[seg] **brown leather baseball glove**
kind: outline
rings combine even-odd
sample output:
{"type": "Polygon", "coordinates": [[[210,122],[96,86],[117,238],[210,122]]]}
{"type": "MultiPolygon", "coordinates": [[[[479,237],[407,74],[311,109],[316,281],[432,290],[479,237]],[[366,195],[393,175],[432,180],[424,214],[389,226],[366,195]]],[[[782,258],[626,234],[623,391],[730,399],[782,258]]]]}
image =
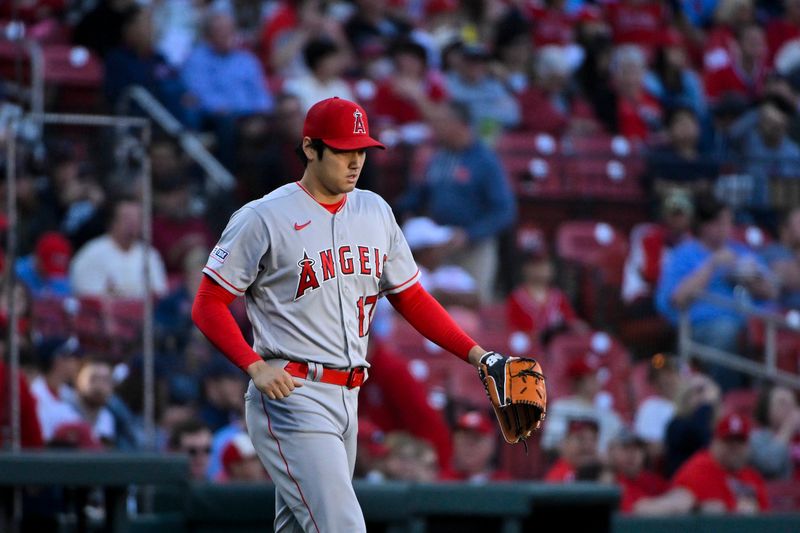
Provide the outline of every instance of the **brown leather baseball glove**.
{"type": "Polygon", "coordinates": [[[497,418],[504,437],[507,442],[513,444],[527,439],[535,429],[540,427],[546,413],[546,394],[545,381],[541,367],[537,361],[531,358],[508,357],[495,352],[488,352],[480,358],[478,371],[497,418]]]}

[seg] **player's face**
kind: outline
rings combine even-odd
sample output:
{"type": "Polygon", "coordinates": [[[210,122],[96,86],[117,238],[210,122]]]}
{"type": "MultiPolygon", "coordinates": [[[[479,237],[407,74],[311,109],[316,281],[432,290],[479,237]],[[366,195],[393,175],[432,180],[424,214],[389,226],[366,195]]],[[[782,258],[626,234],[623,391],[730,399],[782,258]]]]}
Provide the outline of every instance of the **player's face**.
{"type": "Polygon", "coordinates": [[[307,165],[309,172],[317,181],[322,193],[335,201],[341,194],[349,193],[355,188],[365,161],[366,149],[347,151],[336,150],[326,146],[321,158],[317,158],[315,152],[307,165]]]}

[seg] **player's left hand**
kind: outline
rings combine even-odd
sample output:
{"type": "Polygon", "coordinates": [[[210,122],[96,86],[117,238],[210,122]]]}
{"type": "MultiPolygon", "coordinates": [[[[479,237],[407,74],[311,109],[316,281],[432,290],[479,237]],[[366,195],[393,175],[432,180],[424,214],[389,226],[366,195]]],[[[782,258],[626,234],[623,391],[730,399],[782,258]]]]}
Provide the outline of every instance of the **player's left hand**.
{"type": "Polygon", "coordinates": [[[303,383],[289,374],[282,368],[273,367],[262,361],[258,361],[248,366],[247,371],[257,388],[271,400],[280,400],[286,398],[293,392],[296,387],[302,387],[303,383]]]}

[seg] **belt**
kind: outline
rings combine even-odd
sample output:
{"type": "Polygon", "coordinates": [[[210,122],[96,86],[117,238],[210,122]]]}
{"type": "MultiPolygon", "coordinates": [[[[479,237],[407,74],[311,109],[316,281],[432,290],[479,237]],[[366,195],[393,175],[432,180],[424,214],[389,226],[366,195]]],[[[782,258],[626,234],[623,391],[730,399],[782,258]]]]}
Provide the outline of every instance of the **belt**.
{"type": "MultiPolygon", "coordinates": [[[[365,367],[356,367],[349,370],[341,370],[326,368],[321,368],[322,372],[321,376],[314,376],[311,380],[346,387],[350,389],[360,387],[366,379],[366,371],[365,367]]],[[[309,363],[289,362],[283,369],[293,377],[305,379],[309,379],[309,363]]]]}

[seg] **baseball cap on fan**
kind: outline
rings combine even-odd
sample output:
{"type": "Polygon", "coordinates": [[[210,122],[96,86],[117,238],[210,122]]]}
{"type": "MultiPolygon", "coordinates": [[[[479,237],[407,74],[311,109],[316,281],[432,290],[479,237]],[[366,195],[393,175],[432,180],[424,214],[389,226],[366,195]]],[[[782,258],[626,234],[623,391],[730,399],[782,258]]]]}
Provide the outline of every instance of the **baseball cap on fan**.
{"type": "Polygon", "coordinates": [[[313,139],[320,139],[329,147],[339,150],[358,150],[373,147],[385,149],[385,146],[370,136],[367,115],[363,108],[357,104],[348,100],[337,97],[333,97],[318,102],[309,109],[306,116],[303,129],[303,136],[313,139]]]}

